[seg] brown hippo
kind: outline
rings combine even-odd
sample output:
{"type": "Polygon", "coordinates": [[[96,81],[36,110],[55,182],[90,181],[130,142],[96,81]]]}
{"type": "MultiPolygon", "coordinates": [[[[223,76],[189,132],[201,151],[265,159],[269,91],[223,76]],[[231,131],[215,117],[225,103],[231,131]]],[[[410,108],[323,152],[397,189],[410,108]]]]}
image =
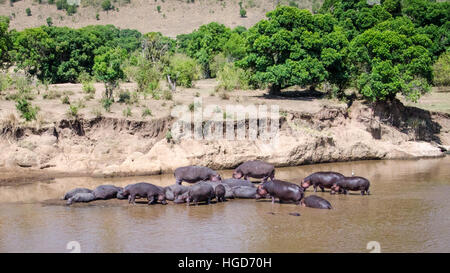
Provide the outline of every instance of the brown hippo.
{"type": "Polygon", "coordinates": [[[243,178],[248,181],[248,177],[259,178],[266,182],[269,177],[272,181],[274,178],[275,170],[273,165],[259,160],[248,161],[243,163],[236,168],[233,173],[232,178],[239,179],[243,178]]]}
{"type": "Polygon", "coordinates": [[[296,184],[285,181],[279,180],[270,180],[272,181],[267,181],[258,186],[257,191],[258,196],[264,196],[269,194],[272,199],[272,203],[276,202],[275,201],[275,197],[279,199],[280,203],[287,202],[293,202],[298,205],[304,196],[303,188],[296,184]]]}
{"type": "Polygon", "coordinates": [[[215,198],[215,192],[213,186],[207,183],[203,182],[199,182],[190,187],[189,188],[188,195],[186,201],[188,206],[189,206],[191,201],[196,205],[198,205],[198,202],[205,202],[210,205],[211,200],[215,198]]]}
{"type": "Polygon", "coordinates": [[[370,186],[370,181],[365,178],[358,176],[354,176],[350,177],[344,177],[333,183],[332,187],[331,188],[331,194],[335,194],[337,192],[341,192],[347,195],[348,191],[360,191],[361,195],[370,194],[369,188],[370,186]]]}
{"type": "Polygon", "coordinates": [[[311,195],[304,198],[301,202],[302,206],[313,208],[326,209],[332,209],[332,207],[330,203],[325,199],[315,195],[311,195]]]}
{"type": "Polygon", "coordinates": [[[341,174],[336,172],[316,172],[304,178],[301,183],[301,187],[305,190],[312,185],[314,188],[314,192],[316,192],[318,186],[324,193],[324,188],[331,188],[334,182],[344,177],[345,176],[341,174]]]}
{"type": "Polygon", "coordinates": [[[186,167],[181,167],[177,168],[174,172],[174,175],[176,179],[176,184],[182,185],[180,184],[184,181],[190,183],[195,183],[201,181],[205,181],[209,180],[214,181],[221,181],[221,176],[215,171],[210,168],[201,166],[184,166],[186,167]]]}
{"type": "Polygon", "coordinates": [[[152,184],[144,182],[140,182],[135,184],[129,185],[124,189],[123,194],[128,196],[129,203],[135,204],[135,200],[137,196],[142,198],[146,197],[149,205],[157,202],[158,200],[162,204],[166,205],[167,203],[164,192],[162,188],[152,184]]]}

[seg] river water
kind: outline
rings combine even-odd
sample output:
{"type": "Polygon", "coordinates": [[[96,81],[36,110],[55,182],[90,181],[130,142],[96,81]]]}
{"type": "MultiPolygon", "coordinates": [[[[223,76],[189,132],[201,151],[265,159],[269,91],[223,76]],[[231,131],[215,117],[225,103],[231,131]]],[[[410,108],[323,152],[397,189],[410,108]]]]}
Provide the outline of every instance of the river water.
{"type": "MultiPolygon", "coordinates": [[[[224,203],[197,206],[176,205],[170,202],[165,206],[128,205],[127,201],[118,201],[119,205],[96,205],[67,207],[59,205],[49,205],[41,202],[48,199],[59,198],[68,190],[75,187],[86,187],[93,188],[101,184],[113,184],[123,186],[134,182],[146,181],[163,186],[175,183],[172,175],[105,179],[85,178],[64,178],[18,186],[0,186],[0,252],[71,252],[66,248],[69,241],[78,241],[81,252],[369,252],[366,245],[371,241],[378,241],[381,252],[450,252],[450,156],[442,158],[413,160],[366,161],[320,164],[276,169],[276,178],[297,182],[312,172],[329,170],[351,175],[352,171],[357,175],[367,177],[371,182],[371,196],[362,196],[356,193],[349,195],[331,195],[327,192],[316,194],[329,200],[334,210],[323,210],[300,207],[293,204],[273,204],[269,201],[241,200],[230,200],[224,203]],[[302,216],[291,216],[290,212],[298,212],[302,216]]],[[[231,171],[221,171],[222,177],[231,177],[231,171]]],[[[310,188],[306,194],[313,194],[310,188]]]]}

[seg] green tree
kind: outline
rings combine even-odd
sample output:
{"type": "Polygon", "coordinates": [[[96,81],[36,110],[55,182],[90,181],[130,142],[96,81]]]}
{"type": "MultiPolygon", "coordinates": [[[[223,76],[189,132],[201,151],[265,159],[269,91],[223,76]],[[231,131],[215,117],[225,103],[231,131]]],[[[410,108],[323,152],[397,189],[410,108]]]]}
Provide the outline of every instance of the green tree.
{"type": "Polygon", "coordinates": [[[32,14],[31,13],[31,9],[30,8],[26,8],[26,12],[27,16],[31,16],[32,14]]]}
{"type": "Polygon", "coordinates": [[[433,81],[434,85],[439,86],[449,86],[450,84],[450,51],[446,51],[448,52],[443,53],[436,62],[433,66],[433,71],[434,77],[433,81]]]}
{"type": "Polygon", "coordinates": [[[122,69],[122,62],[127,56],[126,50],[119,48],[104,48],[104,53],[96,56],[94,62],[93,70],[96,77],[105,83],[105,98],[112,99],[114,89],[117,88],[119,81],[124,78],[125,75],[122,69]]]}
{"type": "Polygon", "coordinates": [[[110,1],[111,0],[103,0],[101,4],[101,6],[104,11],[108,11],[112,9],[112,5],[110,1]]]}
{"type": "Polygon", "coordinates": [[[10,34],[8,31],[9,25],[9,18],[5,16],[0,16],[0,68],[9,63],[10,59],[10,57],[9,52],[12,46],[12,44],[10,34]]]}
{"type": "Polygon", "coordinates": [[[431,67],[432,61],[429,51],[424,46],[431,44],[431,42],[425,35],[419,36],[399,28],[391,27],[397,23],[400,18],[395,20],[386,22],[357,36],[350,44],[349,49],[349,57],[352,64],[353,76],[356,82],[358,90],[363,96],[372,101],[376,101],[393,100],[399,92],[406,98],[416,102],[422,94],[429,91],[429,85],[432,79],[431,67]]]}
{"type": "Polygon", "coordinates": [[[269,85],[271,94],[279,94],[282,88],[295,85],[308,86],[312,89],[323,81],[330,79],[336,82],[347,80],[340,74],[329,77],[329,71],[334,73],[346,73],[345,64],[347,42],[345,34],[339,29],[334,29],[335,20],[329,15],[319,15],[313,16],[309,11],[287,6],[280,6],[267,14],[268,20],[262,20],[249,30],[247,36],[248,46],[247,55],[241,60],[237,62],[239,66],[253,70],[250,81],[255,85],[269,85]]]}
{"type": "Polygon", "coordinates": [[[176,36],[181,40],[179,43],[179,49],[190,57],[196,59],[202,67],[204,73],[207,78],[210,77],[210,70],[209,65],[214,57],[214,56],[223,51],[223,47],[230,37],[231,33],[231,30],[223,25],[215,22],[205,25],[203,25],[197,30],[188,35],[176,36]]]}

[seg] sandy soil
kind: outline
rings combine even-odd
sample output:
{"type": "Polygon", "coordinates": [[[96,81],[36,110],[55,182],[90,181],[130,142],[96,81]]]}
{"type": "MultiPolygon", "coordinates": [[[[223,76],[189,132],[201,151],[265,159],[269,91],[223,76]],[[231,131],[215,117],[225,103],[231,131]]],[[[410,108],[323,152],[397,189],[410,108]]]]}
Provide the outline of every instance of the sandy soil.
{"type": "MultiPolygon", "coordinates": [[[[182,33],[188,33],[202,25],[215,21],[222,23],[231,28],[242,25],[248,28],[265,17],[266,13],[275,7],[277,0],[244,0],[244,6],[247,11],[247,15],[244,19],[240,17],[238,0],[196,0],[193,4],[186,1],[176,0],[155,1],[151,0],[131,0],[130,4],[120,4],[120,1],[113,3],[120,11],[103,11],[98,7],[80,5],[76,14],[67,17],[66,11],[58,11],[55,5],[48,5],[45,0],[40,4],[32,0],[23,0],[15,3],[12,8],[7,0],[0,4],[0,15],[11,16],[11,29],[21,30],[25,28],[46,25],[46,17],[52,17],[54,26],[67,26],[77,28],[89,25],[105,24],[112,24],[121,28],[136,29],[143,33],[156,31],[172,37],[182,33]],[[29,7],[32,12],[32,16],[26,16],[25,10],[29,7]],[[157,6],[161,6],[161,13],[157,12],[157,6]],[[95,19],[98,12],[101,20],[95,19]]],[[[311,8],[311,0],[298,0],[299,7],[306,8],[311,8]]]]}

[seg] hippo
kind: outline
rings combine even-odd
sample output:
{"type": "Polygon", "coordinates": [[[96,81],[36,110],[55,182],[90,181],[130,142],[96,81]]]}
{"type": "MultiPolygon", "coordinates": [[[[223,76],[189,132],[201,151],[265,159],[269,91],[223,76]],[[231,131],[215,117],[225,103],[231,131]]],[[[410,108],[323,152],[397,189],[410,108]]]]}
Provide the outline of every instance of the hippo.
{"type": "Polygon", "coordinates": [[[230,179],[226,179],[222,180],[222,183],[227,185],[231,187],[241,186],[254,187],[254,184],[250,181],[241,179],[237,179],[231,178],[230,179]]]}
{"type": "Polygon", "coordinates": [[[269,194],[272,199],[272,205],[275,201],[275,197],[279,199],[280,203],[287,202],[293,202],[299,205],[301,200],[304,196],[303,188],[296,184],[290,182],[279,180],[274,179],[274,180],[267,181],[258,186],[257,192],[260,196],[264,196],[269,194]]]}
{"type": "Polygon", "coordinates": [[[135,200],[137,196],[144,198],[146,197],[149,205],[157,202],[158,200],[162,204],[166,205],[167,203],[164,191],[161,187],[148,183],[144,182],[140,182],[135,184],[129,185],[124,189],[124,194],[128,196],[129,203],[135,204],[135,200]]]}
{"type": "Polygon", "coordinates": [[[188,187],[177,184],[174,184],[163,188],[165,193],[166,199],[167,200],[173,201],[177,199],[179,195],[180,195],[188,191],[189,188],[188,187]]]}
{"type": "Polygon", "coordinates": [[[205,201],[209,205],[211,200],[215,198],[215,192],[213,186],[212,187],[209,183],[199,182],[190,187],[189,186],[188,196],[186,200],[188,206],[189,206],[191,201],[193,201],[195,205],[198,205],[198,201],[199,202],[205,201]]]}
{"type": "Polygon", "coordinates": [[[304,198],[301,202],[302,206],[313,208],[324,209],[332,209],[332,207],[330,203],[327,200],[315,195],[311,195],[304,198]]]}
{"type": "Polygon", "coordinates": [[[236,168],[233,173],[232,177],[236,179],[245,178],[243,179],[248,180],[248,177],[257,178],[261,178],[265,182],[269,177],[272,181],[274,178],[275,170],[274,166],[268,163],[258,160],[248,161],[243,163],[236,168]]]}
{"type": "Polygon", "coordinates": [[[116,198],[119,191],[123,190],[123,188],[114,186],[115,185],[101,185],[94,189],[92,193],[93,193],[96,199],[101,199],[105,200],[109,199],[116,198]]]}
{"type": "Polygon", "coordinates": [[[303,179],[301,183],[301,187],[305,190],[312,185],[314,188],[314,192],[317,192],[317,187],[319,187],[324,193],[324,188],[331,188],[334,182],[344,177],[345,176],[341,174],[336,172],[316,172],[312,174],[303,179]]]}
{"type": "Polygon", "coordinates": [[[214,189],[215,190],[218,185],[220,185],[224,186],[225,190],[225,198],[233,199],[234,198],[232,188],[228,185],[220,182],[208,181],[203,181],[200,183],[206,183],[211,185],[214,189]]]}
{"type": "Polygon", "coordinates": [[[226,190],[224,186],[225,185],[220,184],[216,186],[214,190],[215,191],[215,195],[217,200],[217,202],[222,202],[226,201],[225,196],[226,190]]]}
{"type": "Polygon", "coordinates": [[[199,181],[204,181],[208,180],[215,181],[221,181],[221,176],[215,171],[210,168],[201,166],[186,166],[184,167],[180,167],[175,170],[174,175],[176,179],[176,184],[180,185],[184,181],[188,183],[195,183],[199,181]]]}
{"type": "Polygon", "coordinates": [[[349,190],[350,191],[361,191],[361,195],[370,194],[369,188],[370,186],[370,181],[365,178],[358,176],[354,176],[350,177],[344,177],[333,183],[332,187],[331,188],[331,194],[335,194],[337,192],[347,194],[349,190]]]}
{"type": "Polygon", "coordinates": [[[93,193],[91,192],[80,192],[73,195],[73,196],[68,199],[66,204],[69,205],[70,205],[75,202],[90,202],[96,199],[93,193]]]}
{"type": "Polygon", "coordinates": [[[66,193],[62,198],[62,200],[67,200],[69,199],[78,193],[92,193],[92,191],[91,189],[83,188],[75,188],[66,193]]]}
{"type": "Polygon", "coordinates": [[[189,192],[188,191],[184,193],[180,195],[179,195],[177,199],[176,199],[172,201],[176,204],[186,203],[187,200],[189,195],[189,192]]]}
{"type": "Polygon", "coordinates": [[[254,186],[250,187],[246,186],[237,186],[232,188],[234,197],[237,198],[256,199],[257,195],[257,188],[254,186]]]}

